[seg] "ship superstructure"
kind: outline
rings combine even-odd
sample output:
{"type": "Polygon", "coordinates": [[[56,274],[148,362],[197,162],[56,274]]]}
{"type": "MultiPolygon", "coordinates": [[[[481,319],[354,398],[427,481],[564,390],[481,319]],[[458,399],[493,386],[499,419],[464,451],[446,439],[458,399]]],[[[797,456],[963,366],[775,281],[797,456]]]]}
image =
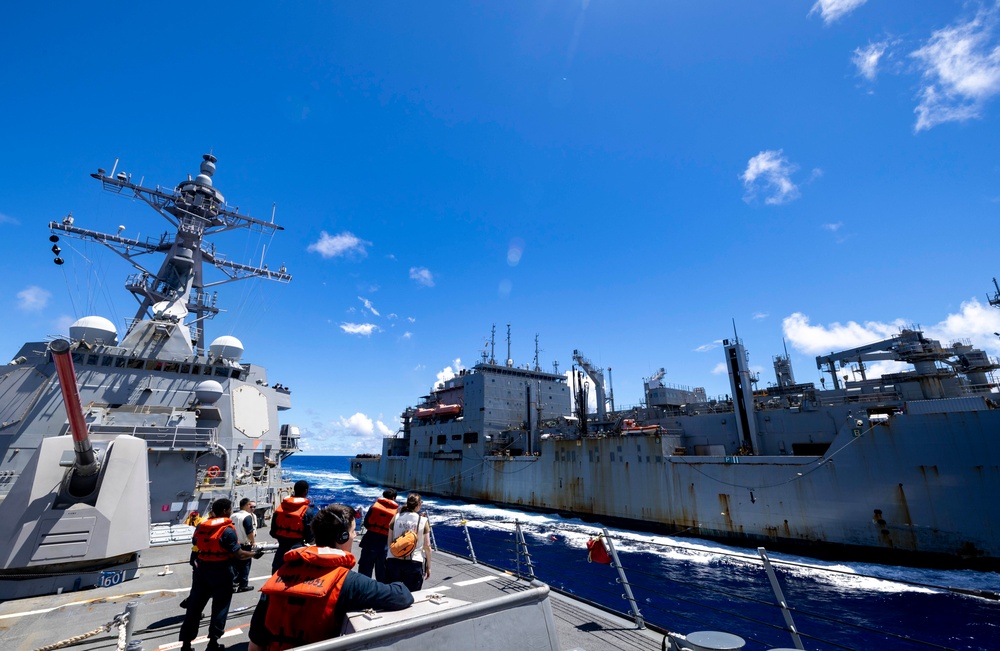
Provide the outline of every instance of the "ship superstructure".
{"type": "MultiPolygon", "coordinates": [[[[298,428],[280,424],[278,414],[291,406],[289,389],[269,382],[265,369],[242,361],[243,345],[232,335],[207,340],[205,323],[220,311],[212,288],[236,280],[259,277],[286,283],[292,278],[283,267],[279,271],[233,262],[217,251],[209,239],[218,233],[239,229],[269,233],[282,229],[274,223],[251,218],[230,207],[213,182],[216,158],[205,154],[197,177],[189,176],[173,189],[135,184],[128,173],[102,170],[92,175],[107,191],[144,201],[171,224],[173,232],[143,240],[89,230],[76,225],[73,216],[49,223],[55,263],[62,265],[60,235],[102,243],[126,259],[136,270],[125,284],[140,305],[120,336],[114,323],[100,316],[87,316],[73,323],[68,333],[84,416],[91,433],[99,438],[129,435],[146,441],[150,491],[149,508],[153,543],[170,540],[169,526],[181,522],[190,510],[205,512],[210,501],[218,497],[251,497],[263,507],[274,502],[283,488],[280,461],[297,450],[298,428]],[[145,267],[142,261],[163,256],[158,270],[145,267]],[[208,270],[221,275],[213,281],[208,270]]],[[[47,341],[27,342],[0,372],[0,499],[4,498],[21,475],[43,439],[66,435],[69,427],[47,341]]]]}
{"type": "MultiPolygon", "coordinates": [[[[597,413],[577,420],[570,405],[587,405],[582,390],[569,386],[562,375],[485,363],[435,389],[416,410],[406,410],[402,431],[384,440],[381,454],[361,455],[352,461],[352,474],[364,482],[454,497],[563,513],[643,528],[801,552],[807,555],[876,560],[884,563],[1000,568],[1000,508],[993,496],[1000,494],[1000,412],[993,373],[998,363],[966,341],[945,345],[910,327],[883,341],[817,358],[817,367],[831,374],[830,388],[795,382],[788,353],[774,357],[775,383],[763,389],[749,367],[746,349],[737,337],[724,341],[723,351],[730,379],[730,395],[708,400],[703,389],[665,384],[663,371],[645,380],[645,403],[629,409],[605,412],[598,392],[597,413]],[[865,363],[887,360],[907,369],[868,379],[865,363]],[[463,405],[462,413],[416,418],[421,411],[452,403],[463,405]]],[[[591,366],[578,350],[573,357],[591,366]]],[[[584,367],[591,379],[601,375],[584,367]]]]}

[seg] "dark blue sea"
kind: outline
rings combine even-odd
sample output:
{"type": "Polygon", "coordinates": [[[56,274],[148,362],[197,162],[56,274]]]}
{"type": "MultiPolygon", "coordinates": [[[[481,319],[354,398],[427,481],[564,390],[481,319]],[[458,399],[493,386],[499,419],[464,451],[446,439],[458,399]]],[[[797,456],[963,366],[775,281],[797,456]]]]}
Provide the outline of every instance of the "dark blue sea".
{"type": "MultiPolygon", "coordinates": [[[[794,621],[806,649],[820,651],[840,649],[907,651],[923,649],[1000,650],[1000,602],[953,592],[947,588],[1000,592],[1000,574],[906,568],[868,564],[823,562],[796,556],[769,553],[794,621]]],[[[757,552],[679,536],[672,537],[608,528],[644,620],[657,627],[681,633],[710,629],[731,632],[747,640],[746,651],[760,651],[775,647],[794,647],[757,552]]],[[[469,557],[462,523],[464,519],[478,561],[516,572],[515,520],[519,521],[537,577],[558,589],[623,613],[630,611],[614,568],[587,562],[586,542],[599,531],[599,525],[562,517],[428,497],[423,502],[433,527],[439,549],[469,557]]],[[[310,497],[320,504],[339,502],[367,508],[381,493],[381,489],[361,484],[350,476],[348,457],[307,457],[298,455],[284,462],[288,479],[307,479],[313,486],[310,497]]]]}

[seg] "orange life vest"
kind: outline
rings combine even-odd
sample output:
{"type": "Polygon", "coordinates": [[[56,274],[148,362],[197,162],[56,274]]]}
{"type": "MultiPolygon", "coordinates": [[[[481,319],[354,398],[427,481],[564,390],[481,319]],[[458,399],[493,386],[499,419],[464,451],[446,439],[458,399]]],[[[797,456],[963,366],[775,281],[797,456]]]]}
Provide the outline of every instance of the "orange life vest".
{"type": "Polygon", "coordinates": [[[207,520],[201,523],[194,532],[194,544],[197,548],[198,559],[202,561],[229,561],[232,557],[232,553],[221,546],[221,538],[226,529],[231,529],[235,532],[232,522],[229,518],[221,517],[207,520]]]}
{"type": "Polygon", "coordinates": [[[334,612],[344,580],[355,563],[354,555],[341,550],[327,547],[307,546],[286,552],[284,565],[266,582],[261,590],[269,599],[265,622],[272,639],[266,651],[280,651],[334,637],[339,633],[334,616],[334,612]]]}
{"type": "Polygon", "coordinates": [[[381,535],[388,536],[389,531],[388,526],[392,518],[397,513],[399,506],[397,502],[383,497],[378,499],[373,505],[370,510],[367,517],[367,527],[368,531],[381,535]]]}
{"type": "Polygon", "coordinates": [[[290,496],[283,499],[276,509],[273,517],[275,526],[274,535],[279,537],[300,539],[304,537],[303,517],[310,503],[309,499],[304,497],[294,497],[290,496]]]}

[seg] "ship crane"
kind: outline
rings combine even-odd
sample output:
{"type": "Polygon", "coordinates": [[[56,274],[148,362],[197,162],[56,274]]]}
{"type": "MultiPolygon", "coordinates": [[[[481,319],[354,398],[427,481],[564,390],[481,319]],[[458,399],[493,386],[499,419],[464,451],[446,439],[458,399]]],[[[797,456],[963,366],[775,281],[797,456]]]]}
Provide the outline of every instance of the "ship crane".
{"type": "Polygon", "coordinates": [[[932,375],[937,369],[936,362],[945,362],[956,353],[952,350],[942,347],[938,341],[926,338],[920,330],[903,329],[899,334],[885,340],[823,356],[816,356],[817,368],[831,373],[835,390],[840,388],[836,371],[836,362],[855,362],[861,365],[866,361],[888,360],[905,362],[913,365],[920,375],[932,375]]]}
{"type": "Polygon", "coordinates": [[[597,407],[597,418],[600,423],[607,419],[606,395],[605,394],[603,370],[594,366],[579,350],[573,350],[573,359],[584,371],[594,384],[597,407]]]}

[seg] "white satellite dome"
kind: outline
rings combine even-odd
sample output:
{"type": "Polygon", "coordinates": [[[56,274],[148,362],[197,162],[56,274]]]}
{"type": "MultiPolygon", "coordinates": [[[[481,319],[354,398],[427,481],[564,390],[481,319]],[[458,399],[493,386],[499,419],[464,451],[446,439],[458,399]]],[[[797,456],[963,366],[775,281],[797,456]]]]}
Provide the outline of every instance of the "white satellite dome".
{"type": "Polygon", "coordinates": [[[211,405],[217,402],[223,395],[224,391],[222,385],[218,382],[214,380],[205,380],[196,385],[195,390],[195,394],[198,401],[203,404],[211,405]]]}
{"type": "Polygon", "coordinates": [[[214,358],[220,358],[235,361],[239,361],[242,356],[244,349],[242,342],[234,336],[221,336],[212,341],[209,348],[209,355],[214,358]]]}
{"type": "Polygon", "coordinates": [[[99,316],[86,316],[73,323],[69,329],[70,340],[79,341],[84,341],[91,344],[117,345],[118,341],[116,329],[110,320],[99,316]]]}

